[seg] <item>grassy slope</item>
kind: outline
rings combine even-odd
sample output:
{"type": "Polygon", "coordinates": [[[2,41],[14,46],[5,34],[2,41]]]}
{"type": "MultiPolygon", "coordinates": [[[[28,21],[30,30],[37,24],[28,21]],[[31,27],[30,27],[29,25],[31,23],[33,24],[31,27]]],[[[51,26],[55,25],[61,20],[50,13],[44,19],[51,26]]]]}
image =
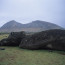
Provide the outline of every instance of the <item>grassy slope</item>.
{"type": "MultiPolygon", "coordinates": [[[[4,46],[5,50],[0,50],[0,65],[65,65],[65,55],[62,54],[65,54],[65,52],[57,51],[50,52],[46,50],[31,50],[21,49],[18,47],[5,47],[4,46]]],[[[4,35],[4,37],[5,37],[5,36],[4,35]]],[[[2,37],[1,36],[1,38],[2,38],[2,37]]]]}
{"type": "Polygon", "coordinates": [[[7,38],[8,36],[8,34],[3,34],[1,35],[0,36],[0,40],[4,38],[7,38]]]}

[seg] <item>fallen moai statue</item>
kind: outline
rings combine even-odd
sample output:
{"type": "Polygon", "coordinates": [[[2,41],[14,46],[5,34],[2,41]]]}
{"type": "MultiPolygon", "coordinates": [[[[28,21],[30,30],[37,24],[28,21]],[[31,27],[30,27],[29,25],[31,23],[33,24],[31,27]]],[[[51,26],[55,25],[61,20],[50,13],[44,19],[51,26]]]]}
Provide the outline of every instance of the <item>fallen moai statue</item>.
{"type": "Polygon", "coordinates": [[[25,36],[25,33],[23,32],[11,32],[9,36],[8,37],[8,38],[3,39],[0,41],[0,45],[3,46],[19,46],[19,45],[21,41],[25,36]]]}
{"type": "Polygon", "coordinates": [[[65,51],[65,30],[55,29],[51,30],[48,30],[36,33],[31,35],[27,35],[23,32],[12,32],[9,36],[9,37],[0,41],[0,45],[3,46],[19,46],[20,48],[31,49],[35,50],[36,49],[50,49],[57,50],[61,50],[65,51]]]}
{"type": "Polygon", "coordinates": [[[54,30],[50,30],[44,31],[37,33],[34,34],[26,37],[22,40],[19,46],[21,48],[30,49],[34,49],[32,50],[37,49],[47,49],[60,50],[64,50],[65,52],[65,30],[56,29],[54,30]]]}

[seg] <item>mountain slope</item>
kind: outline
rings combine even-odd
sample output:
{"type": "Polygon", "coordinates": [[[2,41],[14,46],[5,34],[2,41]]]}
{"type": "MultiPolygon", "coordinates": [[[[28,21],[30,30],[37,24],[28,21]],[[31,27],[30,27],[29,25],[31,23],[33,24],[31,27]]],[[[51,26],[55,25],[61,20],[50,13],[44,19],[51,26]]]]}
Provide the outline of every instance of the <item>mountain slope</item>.
{"type": "Polygon", "coordinates": [[[61,28],[61,27],[55,24],[43,21],[37,20],[35,21],[34,21],[28,24],[26,24],[26,27],[35,28],[43,28],[48,29],[53,28],[51,29],[56,28],[61,28]]]}
{"type": "Polygon", "coordinates": [[[32,22],[27,24],[23,24],[19,23],[14,20],[13,20],[11,21],[10,21],[5,24],[0,28],[0,32],[7,32],[18,31],[22,31],[33,32],[37,32],[45,30],[54,29],[61,29],[63,28],[55,24],[43,21],[38,20],[34,21],[32,21],[32,22]]]}
{"type": "Polygon", "coordinates": [[[6,29],[17,28],[21,28],[22,24],[15,21],[16,20],[11,20],[13,21],[10,21],[4,24],[1,28],[2,29],[6,29]]]}

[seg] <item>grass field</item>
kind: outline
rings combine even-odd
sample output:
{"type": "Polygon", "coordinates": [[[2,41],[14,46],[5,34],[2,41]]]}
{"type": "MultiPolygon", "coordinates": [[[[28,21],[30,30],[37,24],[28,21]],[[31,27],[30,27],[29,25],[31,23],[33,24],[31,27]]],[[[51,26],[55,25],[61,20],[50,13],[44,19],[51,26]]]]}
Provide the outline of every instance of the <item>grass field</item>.
{"type": "Polygon", "coordinates": [[[9,34],[4,34],[0,35],[0,40],[4,38],[7,38],[9,34]]]}
{"type": "MultiPolygon", "coordinates": [[[[4,47],[6,46],[2,47],[6,49],[4,50],[0,50],[0,65],[65,65],[65,52],[61,51],[56,51],[50,52],[47,50],[31,50],[21,49],[18,47],[4,47]]],[[[4,38],[6,35],[3,37],[2,36],[4,35],[0,36],[0,39],[4,38]]]]}

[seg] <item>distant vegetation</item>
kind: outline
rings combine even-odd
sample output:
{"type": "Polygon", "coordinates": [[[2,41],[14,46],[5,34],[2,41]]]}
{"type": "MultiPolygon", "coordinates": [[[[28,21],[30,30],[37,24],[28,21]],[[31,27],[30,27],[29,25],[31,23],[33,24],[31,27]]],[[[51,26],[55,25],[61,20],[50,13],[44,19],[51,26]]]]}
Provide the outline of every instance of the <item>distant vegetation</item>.
{"type": "Polygon", "coordinates": [[[8,32],[0,32],[0,35],[7,34],[11,34],[8,32]]]}
{"type": "Polygon", "coordinates": [[[4,32],[0,32],[0,40],[4,39],[2,38],[7,38],[10,33],[4,32]]]}

